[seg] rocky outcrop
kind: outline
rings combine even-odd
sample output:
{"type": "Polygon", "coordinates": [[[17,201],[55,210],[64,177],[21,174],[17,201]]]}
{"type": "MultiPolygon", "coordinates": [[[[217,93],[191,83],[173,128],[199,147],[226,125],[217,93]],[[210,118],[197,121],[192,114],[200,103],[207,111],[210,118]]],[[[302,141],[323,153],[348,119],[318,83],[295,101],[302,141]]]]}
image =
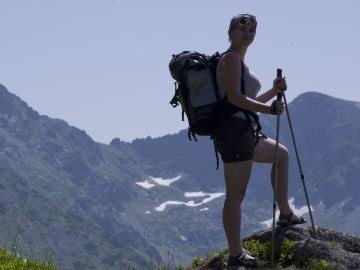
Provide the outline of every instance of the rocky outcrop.
{"type": "MultiPolygon", "coordinates": [[[[278,266],[286,268],[291,266],[291,269],[334,269],[339,270],[354,269],[360,269],[360,238],[332,230],[322,227],[317,227],[314,233],[311,227],[307,228],[293,226],[282,228],[276,228],[275,252],[278,264],[278,266]],[[286,242],[286,248],[284,249],[284,242],[286,242]]],[[[272,236],[272,229],[267,229],[255,233],[248,237],[242,240],[243,243],[252,241],[253,245],[262,245],[268,247],[268,252],[266,258],[260,258],[268,261],[266,269],[268,269],[271,264],[269,260],[272,236]]],[[[218,270],[225,269],[228,254],[218,254],[201,262],[197,267],[189,268],[192,270],[218,270]]],[[[240,270],[247,270],[245,268],[240,270]]]]}

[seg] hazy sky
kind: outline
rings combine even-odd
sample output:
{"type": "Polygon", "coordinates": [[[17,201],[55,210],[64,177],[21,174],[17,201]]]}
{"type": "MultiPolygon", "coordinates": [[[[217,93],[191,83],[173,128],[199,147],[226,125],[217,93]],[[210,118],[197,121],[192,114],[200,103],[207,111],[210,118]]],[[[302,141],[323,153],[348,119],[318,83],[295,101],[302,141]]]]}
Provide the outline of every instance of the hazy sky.
{"type": "Polygon", "coordinates": [[[262,83],[262,90],[269,89],[276,74],[276,68],[282,68],[288,82],[287,101],[306,91],[316,91],[349,100],[360,101],[359,76],[360,59],[359,54],[360,0],[304,0],[300,1],[278,0],[251,0],[245,1],[215,0],[42,0],[0,0],[0,83],[7,87],[9,91],[20,97],[41,114],[63,119],[70,124],[86,131],[95,141],[109,143],[114,136],[126,141],[149,136],[156,137],[176,132],[187,127],[186,122],[181,122],[180,108],[173,109],[169,103],[174,91],[173,81],[168,70],[168,64],[172,54],[187,50],[195,50],[206,53],[227,50],[227,30],[230,18],[235,14],[248,12],[257,16],[258,26],[256,39],[248,51],[246,61],[252,71],[257,74],[262,83]]]}

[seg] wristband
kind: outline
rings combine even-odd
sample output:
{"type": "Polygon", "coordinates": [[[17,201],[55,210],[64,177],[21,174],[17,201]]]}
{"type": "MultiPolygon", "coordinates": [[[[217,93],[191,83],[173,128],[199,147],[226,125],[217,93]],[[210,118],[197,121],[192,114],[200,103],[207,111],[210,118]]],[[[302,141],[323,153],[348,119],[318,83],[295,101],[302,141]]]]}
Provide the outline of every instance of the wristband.
{"type": "Polygon", "coordinates": [[[277,114],[276,109],[276,104],[277,100],[274,100],[271,105],[271,112],[274,116],[275,115],[277,114]]]}

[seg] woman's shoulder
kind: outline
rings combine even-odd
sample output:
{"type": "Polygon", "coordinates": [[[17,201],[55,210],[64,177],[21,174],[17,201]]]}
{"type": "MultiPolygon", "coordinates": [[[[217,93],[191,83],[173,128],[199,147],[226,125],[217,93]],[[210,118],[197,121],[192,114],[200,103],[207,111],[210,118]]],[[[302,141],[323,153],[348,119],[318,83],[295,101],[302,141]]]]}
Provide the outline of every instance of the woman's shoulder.
{"type": "Polygon", "coordinates": [[[219,65],[221,69],[225,68],[226,69],[237,69],[241,68],[241,58],[239,54],[234,52],[225,52],[221,57],[219,61],[219,65]]]}
{"type": "Polygon", "coordinates": [[[228,60],[237,60],[237,61],[241,60],[240,55],[238,53],[231,51],[226,51],[228,52],[224,52],[222,55],[221,59],[228,60]]]}

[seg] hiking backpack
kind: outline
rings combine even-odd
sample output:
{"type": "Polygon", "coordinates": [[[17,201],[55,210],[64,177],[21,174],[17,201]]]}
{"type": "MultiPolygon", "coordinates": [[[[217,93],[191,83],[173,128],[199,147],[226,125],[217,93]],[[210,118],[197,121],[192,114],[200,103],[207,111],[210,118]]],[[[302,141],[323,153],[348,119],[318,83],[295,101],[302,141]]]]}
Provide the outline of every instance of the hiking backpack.
{"type": "MultiPolygon", "coordinates": [[[[243,111],[250,125],[251,121],[251,117],[256,123],[258,133],[261,129],[258,117],[255,113],[238,107],[228,102],[224,93],[219,92],[216,74],[217,66],[221,57],[224,53],[221,54],[217,52],[210,56],[194,51],[184,51],[173,56],[169,64],[170,73],[175,80],[175,94],[169,103],[174,107],[178,106],[180,102],[182,109],[182,119],[184,122],[184,114],[186,114],[189,125],[188,137],[191,141],[191,134],[196,141],[195,135],[205,135],[212,136],[219,121],[227,115],[231,115],[238,111],[243,111]]],[[[245,86],[243,77],[245,68],[243,62],[241,61],[242,68],[241,83],[242,94],[245,94],[245,86]]]]}
{"type": "Polygon", "coordinates": [[[193,51],[184,51],[173,56],[169,64],[170,73],[175,80],[175,94],[169,103],[174,107],[178,106],[180,102],[182,109],[182,119],[184,122],[184,113],[186,114],[189,125],[189,138],[191,141],[191,135],[196,139],[195,134],[200,135],[212,135],[219,120],[222,116],[224,112],[226,104],[226,97],[219,92],[216,76],[216,70],[221,54],[217,52],[210,56],[193,51]]]}
{"type": "MultiPolygon", "coordinates": [[[[243,109],[236,106],[227,101],[227,98],[224,93],[220,93],[218,88],[216,72],[219,61],[222,55],[228,51],[221,54],[217,52],[210,56],[193,51],[184,51],[179,54],[173,55],[169,65],[170,72],[175,81],[175,93],[169,104],[176,108],[180,103],[182,107],[182,119],[184,122],[184,114],[186,114],[189,125],[188,137],[191,141],[191,134],[196,141],[195,134],[200,135],[208,135],[211,139],[219,122],[225,117],[233,114],[238,111],[242,111],[250,125],[254,119],[256,126],[256,137],[260,133],[261,127],[258,115],[254,112],[243,109]]],[[[241,91],[245,96],[244,69],[244,64],[241,60],[241,91]]],[[[218,153],[215,147],[216,160],[218,170],[219,164],[218,153]]]]}

